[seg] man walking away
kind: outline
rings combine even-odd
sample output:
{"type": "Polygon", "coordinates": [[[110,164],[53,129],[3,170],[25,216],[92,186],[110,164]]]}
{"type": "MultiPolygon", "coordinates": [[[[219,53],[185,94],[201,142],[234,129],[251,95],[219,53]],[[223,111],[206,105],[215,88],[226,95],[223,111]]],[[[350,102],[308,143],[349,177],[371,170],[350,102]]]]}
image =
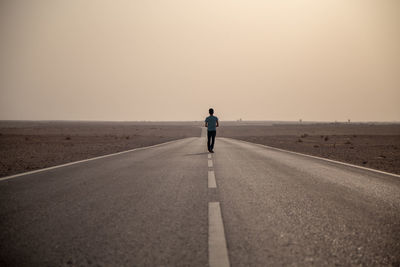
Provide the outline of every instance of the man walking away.
{"type": "Polygon", "coordinates": [[[207,127],[207,136],[208,140],[207,142],[208,150],[210,153],[214,153],[213,149],[214,147],[215,140],[216,134],[216,127],[220,126],[219,125],[219,122],[217,117],[213,115],[214,113],[214,111],[211,107],[209,110],[210,117],[209,115],[205,120],[205,127],[207,127]]]}

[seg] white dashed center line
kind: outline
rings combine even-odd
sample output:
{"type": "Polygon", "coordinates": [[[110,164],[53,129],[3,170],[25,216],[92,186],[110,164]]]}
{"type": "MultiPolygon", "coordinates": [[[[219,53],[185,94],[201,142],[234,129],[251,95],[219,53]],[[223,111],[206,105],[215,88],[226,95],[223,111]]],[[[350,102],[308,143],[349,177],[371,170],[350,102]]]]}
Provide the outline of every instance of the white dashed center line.
{"type": "Polygon", "coordinates": [[[213,163],[212,160],[208,160],[208,166],[209,168],[213,167],[213,163]]]}
{"type": "Polygon", "coordinates": [[[225,236],[220,206],[220,202],[209,202],[209,230],[208,237],[209,259],[209,267],[228,267],[230,266],[225,236]]]}
{"type": "MultiPolygon", "coordinates": [[[[208,219],[209,223],[208,230],[208,239],[209,261],[209,267],[228,267],[230,266],[228,253],[221,211],[220,202],[208,202],[208,219]]],[[[211,154],[208,154],[208,188],[217,188],[215,173],[213,169],[213,162],[211,154]]]]}
{"type": "Polygon", "coordinates": [[[215,188],[217,187],[215,177],[214,171],[208,171],[208,187],[211,188],[215,188]]]}

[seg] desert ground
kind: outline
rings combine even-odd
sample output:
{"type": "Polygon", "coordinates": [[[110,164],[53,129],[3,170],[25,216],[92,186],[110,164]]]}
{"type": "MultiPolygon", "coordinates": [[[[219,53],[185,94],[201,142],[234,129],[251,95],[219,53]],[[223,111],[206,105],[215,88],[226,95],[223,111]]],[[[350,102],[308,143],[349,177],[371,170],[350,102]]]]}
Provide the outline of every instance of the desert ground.
{"type": "MultiPolygon", "coordinates": [[[[135,148],[147,146],[187,137],[200,137],[200,127],[202,122],[80,122],[54,121],[0,121],[0,176],[5,176],[57,165],[135,148]]],[[[354,123],[308,123],[250,122],[222,122],[218,130],[217,137],[228,137],[294,151],[328,158],[389,172],[400,174],[400,124],[354,123]]],[[[215,150],[218,154],[218,139],[215,150]]]]}
{"type": "Polygon", "coordinates": [[[200,136],[199,124],[188,122],[173,123],[127,122],[77,122],[55,121],[0,121],[0,176],[5,176],[52,166],[122,151],[156,144],[187,137],[200,136]]]}
{"type": "Polygon", "coordinates": [[[336,160],[375,169],[393,173],[400,174],[400,124],[392,123],[292,123],[288,124],[284,123],[253,123],[237,122],[227,124],[219,128],[218,136],[233,138],[283,149],[336,160]]]}

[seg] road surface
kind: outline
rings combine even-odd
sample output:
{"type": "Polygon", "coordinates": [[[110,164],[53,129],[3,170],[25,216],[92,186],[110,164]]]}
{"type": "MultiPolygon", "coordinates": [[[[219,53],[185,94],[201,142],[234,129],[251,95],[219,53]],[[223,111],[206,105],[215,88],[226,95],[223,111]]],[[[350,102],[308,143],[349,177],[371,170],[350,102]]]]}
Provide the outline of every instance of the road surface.
{"type": "Polygon", "coordinates": [[[231,139],[217,138],[214,155],[206,152],[205,138],[184,139],[158,146],[71,165],[0,181],[0,266],[248,266],[371,265],[400,265],[400,177],[388,175],[276,150],[231,139]]]}

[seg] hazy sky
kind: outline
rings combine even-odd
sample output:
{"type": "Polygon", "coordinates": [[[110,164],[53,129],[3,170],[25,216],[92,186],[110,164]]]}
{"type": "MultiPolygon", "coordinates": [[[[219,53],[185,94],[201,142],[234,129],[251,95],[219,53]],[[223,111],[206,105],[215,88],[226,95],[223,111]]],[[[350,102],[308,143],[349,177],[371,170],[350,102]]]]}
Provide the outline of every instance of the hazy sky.
{"type": "Polygon", "coordinates": [[[148,0],[137,1],[131,0],[0,0],[0,119],[85,120],[202,120],[209,107],[214,107],[221,120],[243,119],[256,120],[294,120],[343,121],[349,118],[355,121],[400,121],[400,0],[148,0]]]}

